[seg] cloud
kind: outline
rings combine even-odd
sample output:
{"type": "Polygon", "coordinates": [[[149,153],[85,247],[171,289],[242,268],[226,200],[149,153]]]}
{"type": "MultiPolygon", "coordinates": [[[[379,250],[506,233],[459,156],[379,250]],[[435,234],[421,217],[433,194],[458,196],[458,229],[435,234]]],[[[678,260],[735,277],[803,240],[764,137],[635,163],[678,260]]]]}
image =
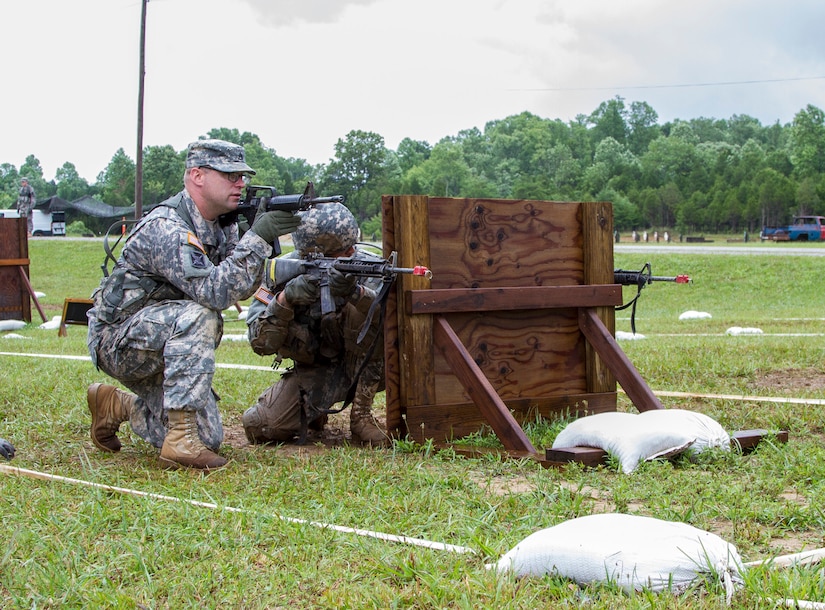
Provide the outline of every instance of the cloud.
{"type": "Polygon", "coordinates": [[[344,1],[328,0],[242,0],[250,5],[263,20],[265,24],[279,27],[288,26],[297,22],[314,23],[334,23],[351,6],[367,6],[380,0],[348,0],[344,1]]]}
{"type": "MultiPolygon", "coordinates": [[[[325,164],[334,154],[334,143],[352,130],[376,131],[392,149],[405,137],[431,142],[526,111],[551,119],[572,120],[616,96],[649,103],[662,121],[747,114],[767,124],[788,122],[808,104],[825,105],[825,39],[816,31],[825,20],[825,4],[818,0],[799,0],[790,5],[767,0],[576,0],[475,0],[471,3],[441,0],[153,0],[147,6],[144,145],[171,145],[179,150],[212,128],[227,127],[255,133],[280,155],[325,164]]],[[[10,59],[0,67],[7,94],[0,99],[5,134],[0,141],[0,161],[20,166],[28,153],[37,155],[49,180],[57,167],[71,160],[82,176],[93,182],[119,148],[135,158],[140,0],[28,0],[24,2],[0,2],[0,54],[10,59]]]]}

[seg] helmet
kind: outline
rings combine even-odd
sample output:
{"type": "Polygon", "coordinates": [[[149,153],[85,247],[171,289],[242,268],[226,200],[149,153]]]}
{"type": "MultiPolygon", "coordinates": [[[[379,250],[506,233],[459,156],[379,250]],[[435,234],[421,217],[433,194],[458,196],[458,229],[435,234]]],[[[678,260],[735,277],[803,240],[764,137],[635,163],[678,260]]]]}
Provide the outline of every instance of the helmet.
{"type": "Polygon", "coordinates": [[[325,255],[335,252],[347,250],[357,242],[360,232],[357,221],[351,212],[341,203],[334,202],[319,204],[306,211],[297,213],[301,219],[300,225],[292,234],[293,243],[301,256],[305,256],[313,252],[318,251],[325,255]]]}

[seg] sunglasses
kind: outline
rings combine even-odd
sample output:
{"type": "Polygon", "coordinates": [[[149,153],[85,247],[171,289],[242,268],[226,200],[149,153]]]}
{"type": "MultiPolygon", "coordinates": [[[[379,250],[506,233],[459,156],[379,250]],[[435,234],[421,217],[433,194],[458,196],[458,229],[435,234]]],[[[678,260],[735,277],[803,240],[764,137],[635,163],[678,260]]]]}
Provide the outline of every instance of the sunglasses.
{"type": "Polygon", "coordinates": [[[248,175],[244,173],[240,172],[231,172],[229,173],[220,171],[215,169],[210,166],[201,166],[201,169],[209,169],[218,173],[225,177],[230,183],[235,184],[242,179],[245,185],[249,183],[250,179],[248,175]]]}

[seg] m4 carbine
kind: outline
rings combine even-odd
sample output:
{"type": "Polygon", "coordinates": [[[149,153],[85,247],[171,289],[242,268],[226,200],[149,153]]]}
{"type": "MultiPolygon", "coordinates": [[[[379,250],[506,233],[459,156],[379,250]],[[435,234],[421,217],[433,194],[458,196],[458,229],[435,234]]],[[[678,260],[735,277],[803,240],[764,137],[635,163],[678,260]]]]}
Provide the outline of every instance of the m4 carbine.
{"type": "MultiPolygon", "coordinates": [[[[268,211],[286,211],[294,213],[300,211],[305,211],[319,204],[330,203],[344,203],[344,195],[336,195],[325,197],[316,197],[313,182],[307,182],[304,192],[300,194],[279,195],[274,186],[247,185],[245,196],[233,213],[221,215],[221,223],[225,226],[237,221],[239,216],[243,216],[247,223],[251,227],[259,210],[268,211]]],[[[273,245],[273,257],[281,254],[280,242],[276,239],[273,245]]]]}

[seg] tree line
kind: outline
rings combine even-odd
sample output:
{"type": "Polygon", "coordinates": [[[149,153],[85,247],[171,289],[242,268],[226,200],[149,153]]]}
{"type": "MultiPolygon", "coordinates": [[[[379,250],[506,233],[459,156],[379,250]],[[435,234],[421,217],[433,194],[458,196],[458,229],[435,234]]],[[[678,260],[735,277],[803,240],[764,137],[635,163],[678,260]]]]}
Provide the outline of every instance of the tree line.
{"type": "MultiPolygon", "coordinates": [[[[825,112],[811,104],[800,110],[790,124],[762,125],[758,119],[740,114],[727,119],[697,118],[659,124],[657,112],[646,102],[630,102],[618,96],[601,103],[593,112],[568,122],[543,118],[528,112],[489,122],[482,129],[472,127],[435,143],[406,138],[392,151],[378,133],[354,130],[336,142],[334,157],[326,164],[312,165],[302,159],[282,158],[252,133],[225,128],[212,129],[206,136],[243,144],[249,164],[256,169],[255,183],[275,187],[279,193],[301,193],[307,181],[314,182],[318,195],[342,194],[367,236],[379,236],[381,194],[420,194],[433,196],[574,201],[598,200],[613,202],[615,228],[620,231],[670,229],[680,233],[758,231],[763,225],[785,223],[795,214],[825,214],[825,112]]],[[[134,205],[135,162],[120,148],[92,185],[80,177],[70,161],[57,170],[54,180],[46,181],[37,158],[30,154],[19,170],[9,163],[0,164],[0,208],[14,207],[21,176],[27,176],[41,199],[55,194],[70,202],[87,194],[114,206],[134,205]]],[[[167,146],[146,146],[143,162],[143,207],[144,211],[180,190],[186,152],[167,146]]]]}

